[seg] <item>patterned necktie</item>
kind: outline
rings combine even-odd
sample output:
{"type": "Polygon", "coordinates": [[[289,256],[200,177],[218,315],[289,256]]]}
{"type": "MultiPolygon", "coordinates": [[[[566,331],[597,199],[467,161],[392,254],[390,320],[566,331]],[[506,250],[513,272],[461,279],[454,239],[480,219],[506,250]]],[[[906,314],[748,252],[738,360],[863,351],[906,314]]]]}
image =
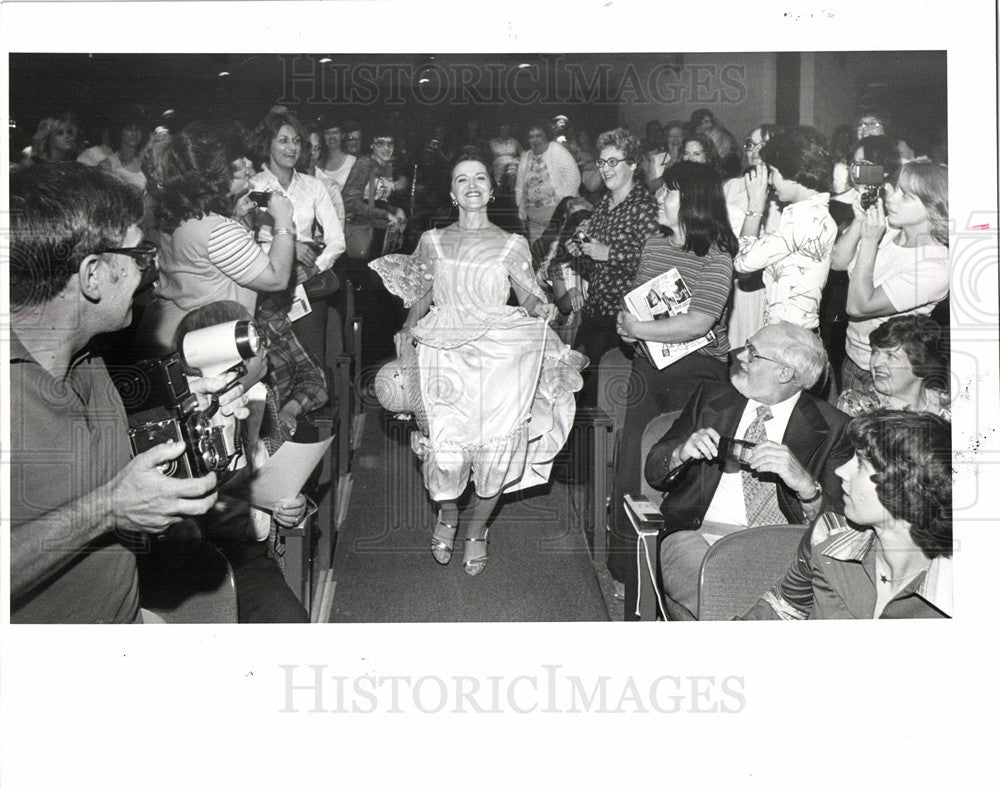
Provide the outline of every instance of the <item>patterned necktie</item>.
{"type": "MultiPolygon", "coordinates": [[[[778,505],[775,482],[761,480],[754,471],[744,468],[741,472],[748,527],[752,527],[787,522],[778,505]]],[[[757,409],[757,415],[745,432],[744,440],[755,444],[765,439],[764,422],[771,419],[773,415],[768,405],[760,405],[757,409]]]]}

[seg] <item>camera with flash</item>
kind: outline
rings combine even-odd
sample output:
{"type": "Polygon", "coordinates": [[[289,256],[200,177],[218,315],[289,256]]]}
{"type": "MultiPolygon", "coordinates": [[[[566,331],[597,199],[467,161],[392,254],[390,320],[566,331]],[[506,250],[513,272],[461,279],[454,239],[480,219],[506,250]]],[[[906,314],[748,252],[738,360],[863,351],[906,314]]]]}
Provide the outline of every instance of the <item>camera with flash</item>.
{"type": "Polygon", "coordinates": [[[207,407],[201,407],[196,395],[190,391],[185,367],[207,377],[222,375],[234,369],[240,377],[245,371],[244,362],[257,354],[262,344],[259,333],[251,320],[229,322],[189,332],[184,339],[181,353],[174,353],[162,358],[146,360],[115,375],[114,380],[121,396],[128,416],[129,434],[134,456],[157,445],[172,440],[183,441],[186,452],[163,468],[166,475],[181,477],[198,477],[214,472],[223,479],[246,464],[235,417],[221,414],[218,399],[225,391],[215,394],[207,407]]]}

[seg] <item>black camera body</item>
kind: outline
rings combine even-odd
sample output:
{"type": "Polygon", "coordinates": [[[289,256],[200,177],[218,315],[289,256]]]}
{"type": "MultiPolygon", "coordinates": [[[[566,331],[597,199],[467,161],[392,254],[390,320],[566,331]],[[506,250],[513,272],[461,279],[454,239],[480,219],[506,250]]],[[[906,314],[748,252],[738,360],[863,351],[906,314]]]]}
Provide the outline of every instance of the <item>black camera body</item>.
{"type": "Polygon", "coordinates": [[[885,200],[885,174],[884,169],[881,165],[863,162],[856,162],[850,165],[850,175],[855,187],[863,187],[860,194],[860,205],[863,210],[867,210],[881,200],[885,200]]]}
{"type": "Polygon", "coordinates": [[[146,360],[115,374],[114,381],[123,401],[128,419],[129,435],[134,456],[171,440],[184,442],[185,452],[165,466],[164,472],[167,476],[193,478],[214,472],[221,477],[232,460],[222,429],[211,422],[217,404],[201,411],[196,396],[189,389],[180,354],[176,353],[162,358],[146,360]]]}
{"type": "Polygon", "coordinates": [[[248,197],[260,208],[266,208],[269,204],[272,193],[267,191],[252,191],[248,193],[248,197]]]}

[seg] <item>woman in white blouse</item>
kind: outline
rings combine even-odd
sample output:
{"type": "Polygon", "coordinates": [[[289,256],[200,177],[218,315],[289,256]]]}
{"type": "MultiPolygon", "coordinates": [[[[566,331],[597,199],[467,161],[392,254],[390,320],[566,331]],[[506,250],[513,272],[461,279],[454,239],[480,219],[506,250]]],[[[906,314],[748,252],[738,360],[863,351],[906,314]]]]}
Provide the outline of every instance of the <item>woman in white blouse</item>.
{"type": "MultiPolygon", "coordinates": [[[[317,178],[297,172],[296,167],[306,141],[301,124],[291,113],[271,111],[252,134],[252,152],[257,162],[261,162],[261,171],[252,177],[250,183],[252,190],[279,193],[291,200],[294,206],[295,252],[296,263],[303,270],[297,277],[307,279],[316,274],[329,269],[345,249],[344,235],[339,218],[327,188],[317,178]]],[[[267,251],[272,241],[271,228],[266,222],[260,229],[259,243],[267,251]]]]}

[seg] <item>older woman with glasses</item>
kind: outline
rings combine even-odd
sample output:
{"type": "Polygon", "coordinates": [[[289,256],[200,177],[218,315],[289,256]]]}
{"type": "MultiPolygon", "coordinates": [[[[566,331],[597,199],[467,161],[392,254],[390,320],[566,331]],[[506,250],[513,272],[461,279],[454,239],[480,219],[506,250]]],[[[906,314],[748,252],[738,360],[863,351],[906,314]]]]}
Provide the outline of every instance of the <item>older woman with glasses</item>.
{"type": "MultiPolygon", "coordinates": [[[[591,362],[580,397],[580,406],[596,407],[597,403],[597,367],[602,355],[618,344],[617,320],[622,298],[629,288],[639,267],[641,252],[647,240],[658,232],[656,202],[639,180],[635,178],[641,151],[639,139],[626,128],[618,128],[601,134],[597,141],[599,152],[596,164],[608,191],[596,207],[589,221],[577,231],[583,240],[575,247],[577,271],[589,284],[581,315],[582,321],[576,339],[576,349],[587,355],[591,362]]],[[[569,293],[571,301],[580,301],[580,294],[572,288],[569,293]]]]}

